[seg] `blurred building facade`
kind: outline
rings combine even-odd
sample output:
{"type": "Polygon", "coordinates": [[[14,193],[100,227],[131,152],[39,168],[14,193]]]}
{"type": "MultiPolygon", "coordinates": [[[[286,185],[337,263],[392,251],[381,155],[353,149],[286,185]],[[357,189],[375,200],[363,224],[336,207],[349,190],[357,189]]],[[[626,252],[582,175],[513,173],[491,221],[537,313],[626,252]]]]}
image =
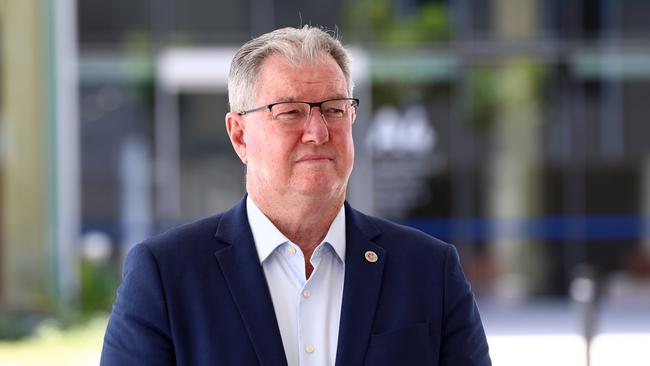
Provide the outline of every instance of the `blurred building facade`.
{"type": "Polygon", "coordinates": [[[61,275],[62,266],[74,267],[80,260],[84,243],[97,243],[98,233],[111,249],[116,274],[124,251],[145,237],[180,223],[229,208],[244,194],[244,168],[232,151],[222,120],[228,109],[225,81],[230,52],[252,37],[281,26],[318,25],[340,30],[343,42],[354,49],[361,109],[355,128],[357,159],[348,199],[357,207],[419,228],[460,247],[468,276],[481,296],[509,299],[566,297],[576,267],[586,263],[595,268],[604,285],[614,277],[626,284],[647,286],[650,249],[650,125],[645,119],[650,107],[645,100],[650,91],[650,27],[643,17],[650,5],[640,1],[472,0],[317,1],[308,4],[295,0],[219,2],[201,0],[115,1],[75,1],[32,1],[4,3],[2,11],[2,98],[0,113],[3,153],[2,157],[0,309],[20,308],[50,312],[62,294],[82,302],[80,274],[72,269],[61,275]],[[67,81],[46,76],[72,54],[77,90],[57,89],[67,81]],[[198,80],[182,70],[211,59],[198,80]],[[55,27],[67,15],[77,27],[72,31],[55,27]],[[72,117],[52,113],[48,106],[60,104],[72,117]],[[17,11],[28,12],[32,22],[18,22],[17,11]],[[77,187],[77,206],[72,193],[57,187],[77,187]],[[74,239],[56,234],[62,224],[74,239]],[[64,138],[77,137],[78,148],[64,138]],[[78,125],[68,123],[77,111],[78,125]],[[73,10],[53,4],[73,4],[73,10]]]}

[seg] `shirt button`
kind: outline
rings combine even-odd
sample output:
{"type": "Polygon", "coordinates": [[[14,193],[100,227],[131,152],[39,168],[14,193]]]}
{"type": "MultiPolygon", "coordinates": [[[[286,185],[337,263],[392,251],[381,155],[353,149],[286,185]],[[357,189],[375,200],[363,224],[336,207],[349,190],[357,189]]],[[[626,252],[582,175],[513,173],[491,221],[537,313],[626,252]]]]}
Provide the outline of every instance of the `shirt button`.
{"type": "Polygon", "coordinates": [[[308,353],[313,353],[314,351],[314,346],[310,344],[308,344],[307,346],[306,344],[305,351],[308,353]]]}
{"type": "Polygon", "coordinates": [[[289,254],[293,254],[292,255],[296,253],[296,249],[292,246],[289,246],[287,250],[289,254]]]}
{"type": "Polygon", "coordinates": [[[304,298],[309,298],[311,296],[311,292],[308,290],[304,290],[303,293],[302,292],[304,298]]]}

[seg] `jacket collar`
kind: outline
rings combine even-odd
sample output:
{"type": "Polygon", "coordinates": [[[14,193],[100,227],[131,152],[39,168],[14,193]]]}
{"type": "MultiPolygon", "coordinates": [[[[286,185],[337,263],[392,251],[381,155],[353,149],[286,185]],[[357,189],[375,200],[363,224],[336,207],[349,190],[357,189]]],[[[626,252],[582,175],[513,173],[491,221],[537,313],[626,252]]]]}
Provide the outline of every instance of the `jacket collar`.
{"type": "Polygon", "coordinates": [[[336,361],[337,366],[363,364],[369,341],[380,291],[383,272],[386,259],[385,249],[373,242],[381,233],[377,227],[363,214],[353,209],[346,202],[346,253],[345,276],[336,361]],[[367,258],[367,252],[372,252],[377,256],[377,260],[373,262],[367,258]]]}
{"type": "Polygon", "coordinates": [[[246,205],[246,195],[235,207],[223,214],[214,237],[228,245],[214,253],[217,259],[249,336],[260,365],[286,365],[287,363],[282,341],[271,298],[266,281],[256,250],[252,234],[247,220],[246,205]]]}

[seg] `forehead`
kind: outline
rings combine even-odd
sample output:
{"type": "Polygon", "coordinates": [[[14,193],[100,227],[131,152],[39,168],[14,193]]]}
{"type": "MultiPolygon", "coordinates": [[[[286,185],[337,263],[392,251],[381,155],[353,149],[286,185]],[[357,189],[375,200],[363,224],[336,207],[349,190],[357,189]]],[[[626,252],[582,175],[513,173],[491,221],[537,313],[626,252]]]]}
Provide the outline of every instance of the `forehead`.
{"type": "Polygon", "coordinates": [[[321,56],[312,62],[308,61],[293,62],[281,55],[275,54],[267,57],[261,65],[257,87],[257,98],[266,103],[270,103],[282,100],[294,100],[315,101],[335,97],[348,97],[348,84],[341,69],[332,56],[323,52],[321,56]]]}

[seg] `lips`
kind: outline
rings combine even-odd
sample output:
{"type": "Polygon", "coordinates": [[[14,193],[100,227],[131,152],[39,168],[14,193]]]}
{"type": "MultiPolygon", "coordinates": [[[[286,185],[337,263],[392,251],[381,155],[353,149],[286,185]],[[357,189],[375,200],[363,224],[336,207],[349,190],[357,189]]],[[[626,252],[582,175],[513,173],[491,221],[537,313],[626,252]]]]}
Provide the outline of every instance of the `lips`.
{"type": "Polygon", "coordinates": [[[303,162],[322,162],[331,161],[334,159],[327,155],[317,154],[309,154],[307,155],[301,156],[296,162],[300,163],[303,162]]]}

